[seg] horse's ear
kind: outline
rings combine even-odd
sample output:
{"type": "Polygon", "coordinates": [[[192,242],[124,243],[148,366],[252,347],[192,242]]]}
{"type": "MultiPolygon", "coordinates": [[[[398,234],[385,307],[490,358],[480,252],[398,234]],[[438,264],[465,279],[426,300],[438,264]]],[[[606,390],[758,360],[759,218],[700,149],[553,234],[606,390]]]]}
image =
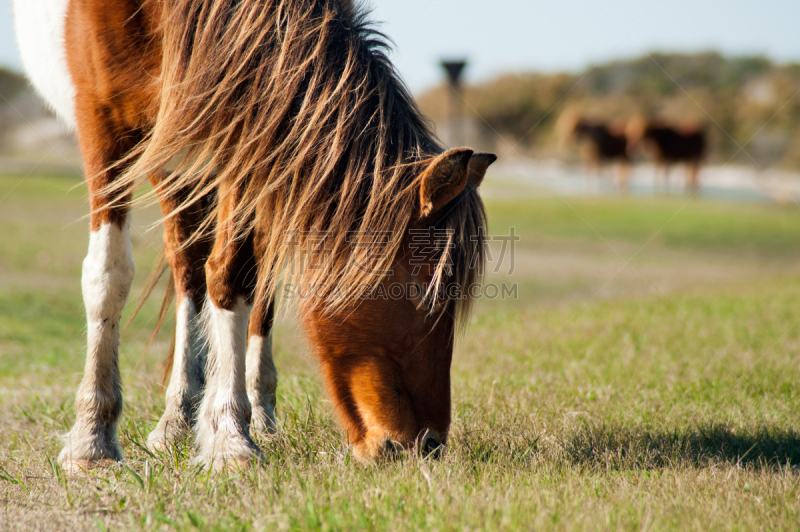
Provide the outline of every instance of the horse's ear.
{"type": "Polygon", "coordinates": [[[446,151],[433,160],[424,172],[421,179],[420,196],[420,218],[426,217],[440,210],[458,195],[465,186],[470,175],[470,161],[473,155],[474,151],[468,148],[457,148],[446,151]]]}
{"type": "Polygon", "coordinates": [[[480,186],[485,176],[488,167],[497,160],[497,156],[489,153],[475,153],[469,161],[469,180],[476,188],[480,186]]]}

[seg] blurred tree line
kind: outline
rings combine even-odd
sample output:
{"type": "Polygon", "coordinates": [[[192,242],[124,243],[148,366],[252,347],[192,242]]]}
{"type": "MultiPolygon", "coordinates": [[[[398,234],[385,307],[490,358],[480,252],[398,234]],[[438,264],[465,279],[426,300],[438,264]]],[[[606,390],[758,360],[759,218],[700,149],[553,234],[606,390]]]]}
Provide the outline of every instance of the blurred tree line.
{"type": "MultiPolygon", "coordinates": [[[[778,65],[763,57],[724,57],[716,52],[694,54],[652,54],[631,60],[613,62],[593,67],[582,73],[529,73],[507,74],[483,83],[467,86],[464,93],[469,144],[503,153],[548,157],[563,157],[575,154],[559,143],[558,120],[563,113],[579,114],[623,125],[634,116],[658,117],[678,123],[704,124],[709,132],[711,146],[710,161],[718,163],[732,162],[800,170],[800,64],[778,65]]],[[[47,149],[54,141],[42,146],[42,137],[57,138],[65,134],[20,74],[0,68],[0,152],[47,149]]],[[[440,125],[446,120],[448,88],[441,84],[418,97],[424,112],[440,125]]]]}
{"type": "MultiPolygon", "coordinates": [[[[584,72],[547,74],[533,73],[508,74],[480,84],[468,86],[464,91],[465,109],[473,142],[483,148],[542,157],[564,156],[563,148],[558,141],[558,118],[565,112],[617,123],[622,127],[633,116],[657,117],[677,123],[705,124],[711,140],[710,161],[719,163],[732,162],[800,169],[800,64],[778,65],[763,57],[725,57],[715,52],[694,54],[652,54],[631,60],[617,61],[593,67],[584,72]]],[[[443,123],[447,89],[443,84],[421,95],[418,100],[424,111],[436,122],[443,123]]]]}
{"type": "Polygon", "coordinates": [[[25,118],[18,109],[20,101],[23,97],[24,93],[30,90],[26,79],[21,75],[1,67],[0,68],[0,152],[10,141],[9,137],[13,131],[20,123],[24,122],[25,118]]]}
{"type": "Polygon", "coordinates": [[[4,154],[15,147],[16,138],[19,133],[19,128],[24,126],[49,114],[39,98],[35,94],[25,77],[13,71],[0,67],[0,154],[4,154]]]}
{"type": "Polygon", "coordinates": [[[55,117],[21,74],[0,67],[0,156],[4,162],[4,169],[8,169],[9,160],[13,159],[19,164],[11,165],[16,168],[57,168],[66,167],[70,169],[78,166],[79,156],[76,142],[70,130],[55,117]]]}

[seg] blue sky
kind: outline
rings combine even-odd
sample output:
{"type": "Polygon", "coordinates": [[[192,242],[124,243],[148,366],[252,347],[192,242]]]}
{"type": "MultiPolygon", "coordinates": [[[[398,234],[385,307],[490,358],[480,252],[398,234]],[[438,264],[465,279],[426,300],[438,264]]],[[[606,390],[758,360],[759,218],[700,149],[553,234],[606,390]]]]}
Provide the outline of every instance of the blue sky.
{"type": "MultiPolygon", "coordinates": [[[[373,8],[373,19],[383,21],[381,29],[394,40],[396,47],[393,59],[413,91],[419,92],[439,81],[441,73],[437,65],[441,57],[469,57],[470,66],[466,74],[471,81],[480,81],[502,71],[539,70],[579,70],[593,63],[634,56],[651,51],[693,51],[714,49],[730,54],[763,54],[781,62],[800,61],[800,0],[607,0],[367,0],[373,8]]],[[[0,64],[21,68],[13,37],[10,0],[0,0],[0,64]]]]}

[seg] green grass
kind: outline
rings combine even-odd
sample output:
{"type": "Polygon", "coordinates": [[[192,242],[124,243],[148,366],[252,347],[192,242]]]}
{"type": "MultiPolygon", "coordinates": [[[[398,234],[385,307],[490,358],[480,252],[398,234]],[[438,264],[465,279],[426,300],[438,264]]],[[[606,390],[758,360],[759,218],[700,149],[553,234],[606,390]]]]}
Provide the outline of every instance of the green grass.
{"type": "Polygon", "coordinates": [[[560,239],[584,239],[594,241],[618,240],[634,243],[644,243],[650,240],[667,247],[779,255],[800,255],[800,226],[797,222],[797,208],[762,204],[737,204],[679,199],[627,199],[623,198],[583,199],[526,198],[522,200],[487,200],[491,212],[490,227],[491,231],[503,231],[510,226],[515,226],[520,234],[530,237],[546,237],[560,239]]]}
{"type": "MultiPolygon", "coordinates": [[[[440,462],[410,458],[367,468],[352,461],[318,379],[316,366],[290,312],[279,319],[276,336],[281,434],[261,442],[269,464],[237,474],[210,476],[192,465],[189,441],[162,455],[150,455],[142,445],[163,407],[161,372],[168,341],[165,334],[148,354],[141,356],[159,302],[157,293],[125,335],[121,357],[126,403],[121,429],[126,465],[69,478],[54,463],[60,447],[57,435],[67,431],[73,418],[71,405],[82,368],[84,333],[79,276],[86,239],[84,191],[63,192],[76,183],[75,178],[0,178],[0,199],[17,187],[0,205],[0,368],[0,528],[171,529],[428,529],[432,530],[603,529],[796,529],[800,518],[800,327],[799,210],[780,207],[658,199],[491,199],[488,204],[493,233],[505,234],[512,225],[521,237],[513,275],[493,274],[489,280],[519,284],[517,301],[479,301],[467,332],[458,343],[453,368],[454,420],[447,453],[440,462]]],[[[133,237],[140,287],[156,253],[158,235],[151,238],[142,231],[158,214],[151,209],[138,215],[133,237]]]]}

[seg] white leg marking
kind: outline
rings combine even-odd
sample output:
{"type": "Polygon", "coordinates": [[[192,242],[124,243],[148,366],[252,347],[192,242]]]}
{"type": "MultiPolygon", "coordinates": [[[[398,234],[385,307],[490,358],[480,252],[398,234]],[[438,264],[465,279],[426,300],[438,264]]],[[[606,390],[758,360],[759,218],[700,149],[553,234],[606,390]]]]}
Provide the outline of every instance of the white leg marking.
{"type": "Polygon", "coordinates": [[[274,413],[276,401],[277,374],[272,355],[272,333],[266,338],[256,335],[251,336],[248,341],[246,360],[246,371],[247,393],[252,407],[251,426],[251,432],[274,432],[276,427],[274,413]]]}
{"type": "Polygon", "coordinates": [[[67,65],[65,47],[65,23],[69,0],[13,0],[14,13],[17,38],[25,70],[33,85],[50,106],[67,125],[74,128],[75,120],[74,100],[76,91],[67,65]]]}
{"type": "Polygon", "coordinates": [[[200,325],[196,308],[191,298],[184,296],[179,299],[177,307],[175,347],[172,371],[166,394],[166,409],[157,426],[148,436],[148,446],[152,449],[164,450],[173,440],[182,434],[190,427],[196,404],[202,392],[206,346],[202,338],[200,325]]]}
{"type": "Polygon", "coordinates": [[[240,297],[233,310],[229,311],[218,308],[208,299],[205,306],[204,317],[209,346],[206,387],[197,424],[198,461],[215,469],[223,467],[226,461],[245,463],[260,455],[260,451],[249,436],[251,408],[247,394],[245,374],[246,366],[245,355],[248,319],[251,307],[240,297]]]}
{"type": "Polygon", "coordinates": [[[83,263],[82,288],[87,317],[87,353],[84,376],[75,401],[76,423],[66,437],[65,447],[58,458],[62,464],[70,469],[85,466],[88,462],[107,459],[122,460],[122,454],[117,435],[117,426],[122,408],[121,382],[118,364],[119,330],[119,320],[126,301],[134,275],[134,265],[132,260],[128,224],[123,229],[114,224],[106,224],[91,234],[88,254],[83,263]]]}

